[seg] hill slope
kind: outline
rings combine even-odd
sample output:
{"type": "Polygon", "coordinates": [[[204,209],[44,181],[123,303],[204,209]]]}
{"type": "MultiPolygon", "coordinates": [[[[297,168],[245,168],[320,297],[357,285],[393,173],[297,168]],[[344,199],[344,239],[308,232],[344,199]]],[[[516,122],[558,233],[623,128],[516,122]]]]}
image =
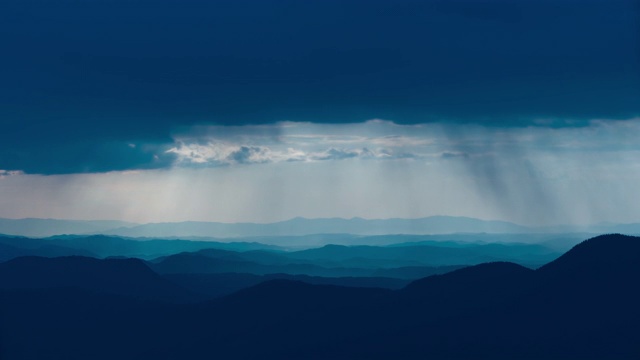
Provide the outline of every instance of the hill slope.
{"type": "Polygon", "coordinates": [[[399,291],[304,284],[300,282],[280,280],[267,282],[214,301],[187,305],[151,304],[141,307],[125,299],[105,301],[90,294],[75,292],[53,293],[49,290],[0,291],[0,311],[4,311],[0,342],[0,349],[12,359],[20,358],[21,345],[31,353],[48,354],[48,358],[114,358],[196,359],[213,357],[231,359],[271,358],[344,359],[360,358],[375,359],[473,359],[553,358],[574,359],[631,359],[640,357],[640,291],[636,285],[640,272],[640,238],[608,235],[587,240],[548,265],[534,271],[509,263],[489,263],[463,269],[448,274],[419,280],[399,291]],[[51,331],[50,321],[65,319],[65,333],[51,331]],[[24,339],[45,339],[27,343],[24,339]],[[25,327],[24,318],[32,322],[25,327]],[[40,322],[34,313],[45,319],[40,322]]]}
{"type": "Polygon", "coordinates": [[[38,289],[61,288],[80,288],[98,292],[129,296],[142,299],[179,302],[196,300],[196,296],[185,289],[166,280],[154,272],[139,259],[108,259],[102,260],[84,257],[63,257],[53,258],[31,257],[21,257],[0,264],[0,289],[38,289]]]}

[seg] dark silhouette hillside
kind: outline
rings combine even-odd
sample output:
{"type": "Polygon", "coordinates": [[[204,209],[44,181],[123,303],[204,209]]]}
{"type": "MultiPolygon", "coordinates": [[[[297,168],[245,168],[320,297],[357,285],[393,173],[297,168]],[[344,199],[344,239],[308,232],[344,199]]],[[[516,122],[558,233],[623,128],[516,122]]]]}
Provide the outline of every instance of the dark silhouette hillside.
{"type": "Polygon", "coordinates": [[[550,262],[539,269],[540,273],[563,273],[569,275],[574,275],[588,273],[594,274],[598,272],[619,271],[634,268],[640,260],[640,242],[638,237],[616,234],[598,236],[584,241],[574,247],[554,261],[550,262]]]}
{"type": "Polygon", "coordinates": [[[332,277],[393,277],[413,280],[425,276],[442,273],[459,268],[463,265],[473,265],[494,261],[510,261],[523,264],[541,264],[556,258],[559,254],[543,246],[524,244],[462,244],[445,242],[440,245],[434,243],[415,246],[406,245],[389,247],[328,245],[320,248],[299,251],[279,252],[258,250],[250,251],[233,251],[218,249],[204,249],[194,252],[184,252],[151,260],[148,265],[158,272],[165,274],[188,273],[247,273],[261,275],[277,273],[302,274],[311,276],[332,277]]]}
{"type": "MultiPolygon", "coordinates": [[[[345,304],[360,304],[346,308],[310,291],[310,285],[265,284],[236,294],[224,305],[226,317],[243,319],[247,309],[262,308],[248,317],[258,323],[260,331],[238,331],[238,336],[220,352],[250,358],[269,352],[275,358],[281,356],[332,359],[367,358],[393,359],[398,358],[474,358],[501,359],[524,358],[633,358],[640,353],[640,315],[638,290],[633,285],[640,272],[640,262],[635,260],[640,239],[613,235],[589,240],[545,268],[535,271],[511,263],[492,263],[479,265],[416,281],[401,291],[362,298],[345,293],[340,294],[345,304]],[[595,264],[596,270],[575,272],[575,263],[588,269],[595,264]],[[619,252],[631,260],[618,262],[616,256],[609,256],[619,252]]],[[[188,347],[195,355],[201,352],[196,347],[188,347]]],[[[204,339],[216,338],[215,331],[204,339]]]]}
{"type": "MultiPolygon", "coordinates": [[[[537,274],[538,285],[544,290],[539,293],[548,295],[556,293],[564,294],[563,300],[567,306],[573,309],[580,309],[586,313],[600,314],[604,311],[594,311],[594,307],[599,307],[610,312],[616,312],[640,300],[640,287],[634,285],[635,281],[640,278],[640,238],[616,234],[598,236],[580,243],[556,260],[538,269],[537,274]]],[[[622,313],[618,316],[627,316],[622,313]]]]}
{"type": "Polygon", "coordinates": [[[0,235],[0,244],[23,250],[14,256],[8,252],[0,252],[0,261],[2,261],[21,256],[43,256],[47,257],[60,256],[70,256],[77,255],[82,256],[101,257],[122,256],[149,259],[161,257],[188,251],[198,251],[204,249],[224,249],[239,252],[251,250],[278,250],[278,247],[254,242],[227,242],[167,239],[151,239],[143,238],[139,239],[123,238],[114,236],[94,235],[63,235],[46,238],[31,238],[0,235]]]}
{"type": "Polygon", "coordinates": [[[266,257],[262,252],[239,253],[215,250],[214,255],[208,250],[191,253],[182,253],[161,258],[148,262],[149,266],[155,271],[161,274],[209,274],[242,273],[260,275],[281,274],[302,275],[322,277],[385,277],[414,280],[426,275],[439,274],[462,267],[461,265],[453,266],[424,266],[389,268],[379,268],[373,265],[382,266],[389,263],[385,260],[375,260],[359,259],[352,263],[352,267],[343,266],[339,263],[328,264],[321,266],[310,260],[301,260],[288,258],[282,255],[267,253],[266,257]],[[356,263],[364,266],[357,268],[356,263]]]}
{"type": "MultiPolygon", "coordinates": [[[[49,358],[190,359],[216,358],[229,359],[280,359],[285,358],[330,359],[628,359],[640,359],[640,292],[636,284],[640,274],[640,238],[617,235],[606,235],[587,240],[553,262],[537,270],[531,270],[512,263],[488,263],[418,280],[399,291],[310,284],[284,280],[268,281],[216,300],[194,304],[142,303],[127,296],[116,297],[73,289],[0,290],[0,353],[3,359],[49,358]]],[[[29,271],[30,266],[16,267],[12,277],[29,271]]],[[[132,264],[128,272],[144,264],[132,264]]]]}
{"type": "Polygon", "coordinates": [[[198,298],[189,291],[166,280],[147,267],[143,261],[136,259],[108,259],[102,260],[84,257],[65,257],[53,258],[31,257],[21,257],[0,264],[0,289],[41,289],[67,287],[81,288],[94,291],[135,297],[136,298],[166,301],[192,301],[198,298]]]}
{"type": "Polygon", "coordinates": [[[463,264],[473,265],[493,261],[509,261],[523,263],[545,263],[555,258],[559,255],[544,246],[525,244],[458,244],[454,246],[446,242],[439,244],[434,242],[415,245],[407,244],[386,247],[374,246],[349,246],[329,245],[319,248],[295,252],[287,254],[288,258],[328,263],[339,263],[347,267],[353,259],[362,258],[376,260],[383,260],[389,263],[396,261],[404,261],[403,266],[445,266],[463,264]]]}
{"type": "Polygon", "coordinates": [[[485,358],[489,359],[536,358],[637,358],[640,354],[640,289],[634,284],[640,276],[640,238],[615,234],[600,236],[584,241],[553,262],[535,271],[506,263],[483,264],[415,281],[399,293],[405,296],[393,301],[394,306],[401,309],[406,318],[393,317],[386,325],[393,331],[381,328],[377,334],[352,338],[346,347],[336,347],[321,357],[344,357],[391,358],[397,355],[397,349],[406,349],[406,358],[485,358]]]}
{"type": "Polygon", "coordinates": [[[213,298],[230,294],[248,287],[253,286],[271,280],[285,280],[300,281],[308,284],[329,285],[335,285],[349,287],[360,287],[394,289],[399,289],[405,286],[410,280],[392,278],[378,277],[321,277],[304,275],[278,274],[259,275],[244,273],[195,274],[164,274],[163,277],[178,285],[182,286],[195,292],[213,298]]]}
{"type": "Polygon", "coordinates": [[[19,237],[6,236],[0,235],[0,262],[6,261],[17,257],[28,256],[57,257],[55,256],[94,256],[94,253],[86,250],[72,247],[61,246],[41,239],[34,239],[19,237]]]}
{"type": "Polygon", "coordinates": [[[302,274],[317,276],[366,276],[371,274],[372,270],[358,269],[353,269],[325,268],[314,264],[296,263],[271,265],[267,264],[263,264],[245,260],[239,256],[233,256],[214,258],[196,253],[183,253],[170,256],[155,263],[149,263],[149,266],[159,273],[164,274],[189,273],[201,273],[208,274],[236,272],[263,275],[277,273],[302,274]]]}
{"type": "Polygon", "coordinates": [[[407,299],[433,305],[446,306],[450,307],[454,305],[462,307],[470,306],[477,307],[505,302],[522,293],[529,285],[534,277],[534,271],[516,264],[504,262],[494,262],[464,268],[441,275],[432,276],[412,282],[402,290],[402,295],[407,299]]]}

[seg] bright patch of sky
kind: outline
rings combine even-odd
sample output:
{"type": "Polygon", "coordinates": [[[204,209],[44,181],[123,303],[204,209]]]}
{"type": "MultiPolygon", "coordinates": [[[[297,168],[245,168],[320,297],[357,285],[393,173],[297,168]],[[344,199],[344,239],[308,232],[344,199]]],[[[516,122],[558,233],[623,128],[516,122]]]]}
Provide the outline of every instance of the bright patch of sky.
{"type": "Polygon", "coordinates": [[[81,219],[118,219],[140,222],[180,221],[189,220],[233,222],[272,222],[299,216],[316,217],[412,218],[434,215],[453,215],[506,220],[528,225],[542,225],[562,223],[582,224],[603,221],[640,222],[640,192],[636,191],[640,180],[640,118],[624,121],[594,120],[584,127],[489,127],[478,125],[441,124],[398,125],[390,121],[376,120],[355,124],[325,124],[285,122],[258,126],[207,126],[184,128],[173,134],[173,142],[162,146],[157,156],[174,156],[173,164],[163,169],[44,176],[25,174],[18,169],[0,170],[0,217],[35,217],[81,219]]]}

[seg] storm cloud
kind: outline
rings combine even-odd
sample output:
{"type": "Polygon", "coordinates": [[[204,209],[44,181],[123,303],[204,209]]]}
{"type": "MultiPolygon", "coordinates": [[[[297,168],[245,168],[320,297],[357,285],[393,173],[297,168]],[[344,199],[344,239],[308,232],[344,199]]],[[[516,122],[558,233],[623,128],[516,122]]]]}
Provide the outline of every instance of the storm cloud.
{"type": "Polygon", "coordinates": [[[415,217],[444,214],[511,220],[529,225],[555,222],[634,221],[640,202],[634,190],[640,181],[640,7],[635,0],[534,1],[400,0],[259,0],[142,0],[84,1],[8,0],[0,2],[0,35],[4,41],[0,69],[0,217],[118,218],[137,221],[191,220],[270,221],[299,216],[415,217]]]}
{"type": "Polygon", "coordinates": [[[173,135],[181,129],[205,125],[271,124],[286,121],[322,123],[356,123],[375,118],[389,119],[399,124],[440,123],[478,124],[501,127],[522,126],[564,127],[585,126],[593,119],[628,119],[640,115],[640,8],[634,0],[588,1],[410,1],[316,0],[306,1],[238,0],[84,1],[7,0],[0,3],[0,33],[5,40],[0,65],[0,168],[52,174],[117,170],[163,166],[149,161],[150,152],[141,151],[122,157],[117,143],[170,144],[173,135]],[[75,155],[79,162],[64,161],[75,155]]]}

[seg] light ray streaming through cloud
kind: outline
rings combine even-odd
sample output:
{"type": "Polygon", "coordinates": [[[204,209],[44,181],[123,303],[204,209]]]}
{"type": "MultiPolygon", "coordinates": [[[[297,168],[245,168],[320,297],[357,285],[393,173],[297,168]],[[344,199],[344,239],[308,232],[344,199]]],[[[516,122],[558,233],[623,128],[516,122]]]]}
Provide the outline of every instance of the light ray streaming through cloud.
{"type": "Polygon", "coordinates": [[[507,220],[529,225],[568,223],[578,224],[604,221],[633,222],[640,211],[640,194],[635,190],[640,182],[640,118],[623,121],[592,120],[587,126],[556,128],[540,126],[518,127],[500,127],[438,123],[406,125],[380,120],[354,124],[281,123],[251,126],[204,126],[180,129],[173,134],[173,142],[157,147],[159,157],[173,156],[174,161],[159,169],[45,176],[24,174],[18,169],[0,171],[0,217],[55,217],[63,212],[68,218],[91,219],[109,218],[141,222],[195,220],[224,221],[279,221],[297,216],[320,217],[409,218],[443,214],[507,220]]]}

